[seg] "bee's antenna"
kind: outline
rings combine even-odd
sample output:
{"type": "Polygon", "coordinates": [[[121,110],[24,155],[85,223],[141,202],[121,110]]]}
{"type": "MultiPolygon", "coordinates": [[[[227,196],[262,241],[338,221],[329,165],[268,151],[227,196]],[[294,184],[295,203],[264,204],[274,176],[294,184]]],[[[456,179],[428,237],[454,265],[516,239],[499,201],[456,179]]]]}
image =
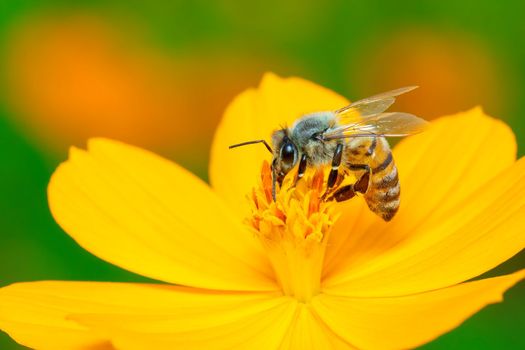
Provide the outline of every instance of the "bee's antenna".
{"type": "Polygon", "coordinates": [[[252,144],[263,143],[268,150],[269,152],[273,154],[273,150],[265,140],[254,140],[250,141],[244,142],[238,144],[230,145],[229,148],[230,149],[243,146],[252,144]]]}

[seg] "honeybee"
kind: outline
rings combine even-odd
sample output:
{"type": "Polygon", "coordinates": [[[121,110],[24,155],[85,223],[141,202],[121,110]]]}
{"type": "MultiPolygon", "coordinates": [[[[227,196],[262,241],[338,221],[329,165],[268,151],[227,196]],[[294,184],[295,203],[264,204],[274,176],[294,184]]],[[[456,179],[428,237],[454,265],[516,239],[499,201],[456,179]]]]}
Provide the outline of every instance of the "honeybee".
{"type": "Polygon", "coordinates": [[[303,177],[307,167],[331,166],[323,199],[328,201],[333,200],[340,202],[350,199],[358,193],[362,193],[370,210],[386,221],[390,221],[398,210],[400,203],[400,187],[397,169],[386,137],[401,137],[421,132],[428,123],[424,120],[411,114],[398,112],[384,113],[395,101],[397,96],[413,90],[418,86],[408,86],[362,99],[335,111],[326,111],[307,114],[297,119],[291,126],[274,131],[271,136],[273,149],[265,140],[255,140],[232,145],[231,148],[262,142],[272,154],[273,196],[275,201],[276,183],[281,183],[288,172],[298,164],[297,182],[303,177]],[[350,172],[355,173],[357,181],[351,185],[339,186],[344,178],[350,172]]]}

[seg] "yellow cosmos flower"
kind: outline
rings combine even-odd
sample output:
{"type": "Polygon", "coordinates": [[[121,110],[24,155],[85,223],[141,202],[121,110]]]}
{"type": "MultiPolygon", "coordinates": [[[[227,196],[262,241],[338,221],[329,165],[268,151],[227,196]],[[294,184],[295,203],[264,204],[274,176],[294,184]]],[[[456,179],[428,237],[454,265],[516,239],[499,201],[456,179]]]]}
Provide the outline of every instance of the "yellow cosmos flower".
{"type": "Polygon", "coordinates": [[[0,289],[0,327],[20,343],[34,348],[57,349],[330,349],[396,349],[416,347],[450,330],[488,304],[501,301],[503,293],[525,276],[525,271],[494,278],[466,282],[510,258],[525,246],[525,159],[516,160],[516,144],[510,128],[477,109],[435,120],[426,132],[403,140],[394,150],[402,189],[402,203],[396,218],[387,224],[370,212],[359,196],[345,203],[324,203],[318,196],[324,178],[311,170],[296,188],[285,181],[274,203],[269,193],[268,165],[260,166],[268,156],[263,147],[247,147],[233,151],[227,147],[234,142],[267,137],[273,129],[307,112],[336,109],[348,103],[344,98],[304,80],[266,75],[259,87],[240,94],[228,108],[214,140],[210,170],[211,187],[171,162],[141,149],[110,140],[92,139],[86,151],[73,148],[68,161],[58,167],[49,184],[49,202],[54,218],[82,247],[110,263],[168,284],[73,282],[37,282],[16,284],[0,289]]]}

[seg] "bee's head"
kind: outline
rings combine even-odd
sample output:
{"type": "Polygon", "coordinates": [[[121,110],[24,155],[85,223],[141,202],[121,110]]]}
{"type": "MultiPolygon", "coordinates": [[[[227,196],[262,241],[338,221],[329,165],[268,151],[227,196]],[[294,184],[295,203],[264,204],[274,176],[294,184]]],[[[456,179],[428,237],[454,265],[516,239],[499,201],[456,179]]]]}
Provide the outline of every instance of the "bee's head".
{"type": "Polygon", "coordinates": [[[289,137],[286,129],[276,130],[272,135],[272,142],[274,146],[274,159],[272,164],[273,170],[277,178],[278,182],[281,182],[285,175],[296,165],[299,158],[299,153],[297,147],[289,137]]]}
{"type": "Polygon", "coordinates": [[[299,154],[297,146],[293,142],[288,135],[288,130],[284,128],[274,132],[272,135],[273,150],[265,140],[257,140],[247,141],[229,146],[230,149],[242,146],[261,143],[273,154],[272,171],[273,176],[272,183],[272,195],[275,201],[276,183],[282,184],[282,182],[287,173],[295,166],[299,158],[299,154]]]}

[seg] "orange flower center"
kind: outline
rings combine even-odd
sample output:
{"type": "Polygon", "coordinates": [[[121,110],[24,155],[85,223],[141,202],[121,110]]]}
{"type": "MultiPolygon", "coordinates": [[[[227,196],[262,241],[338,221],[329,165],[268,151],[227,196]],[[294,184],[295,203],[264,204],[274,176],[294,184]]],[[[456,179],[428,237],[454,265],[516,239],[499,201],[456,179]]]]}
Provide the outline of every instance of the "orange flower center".
{"type": "Polygon", "coordinates": [[[261,173],[261,179],[258,187],[254,188],[250,198],[251,208],[251,215],[247,220],[249,225],[254,231],[267,252],[276,275],[284,294],[292,296],[302,301],[307,301],[319,293],[324,255],[329,234],[337,218],[334,212],[334,203],[324,201],[320,199],[324,185],[324,171],[309,169],[301,180],[296,182],[296,171],[291,171],[285,178],[281,186],[277,189],[275,202],[272,197],[272,181],[271,170],[268,162],[264,162],[261,173]]]}

